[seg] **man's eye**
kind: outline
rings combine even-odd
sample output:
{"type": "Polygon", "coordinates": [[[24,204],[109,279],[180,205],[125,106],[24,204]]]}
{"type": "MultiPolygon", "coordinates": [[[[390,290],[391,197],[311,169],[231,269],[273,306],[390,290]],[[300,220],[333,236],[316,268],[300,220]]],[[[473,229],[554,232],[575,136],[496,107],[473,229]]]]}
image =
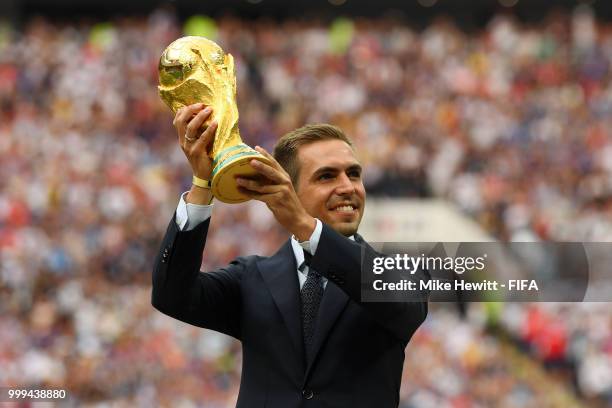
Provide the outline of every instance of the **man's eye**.
{"type": "Polygon", "coordinates": [[[317,178],[320,180],[327,180],[333,178],[333,177],[334,176],[329,173],[323,173],[317,178]]]}
{"type": "Polygon", "coordinates": [[[348,173],[349,177],[354,178],[360,178],[361,176],[361,172],[356,170],[352,171],[351,171],[348,173]]]}

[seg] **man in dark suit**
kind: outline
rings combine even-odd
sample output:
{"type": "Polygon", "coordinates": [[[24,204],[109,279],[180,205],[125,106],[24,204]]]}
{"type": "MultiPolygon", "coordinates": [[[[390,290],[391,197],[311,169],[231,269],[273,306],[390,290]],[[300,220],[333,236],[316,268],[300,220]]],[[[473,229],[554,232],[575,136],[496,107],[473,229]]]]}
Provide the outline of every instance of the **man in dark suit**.
{"type": "Polygon", "coordinates": [[[243,366],[237,407],[397,407],[406,344],[427,315],[427,302],[366,303],[361,301],[361,260],[376,256],[374,250],[356,233],[364,211],[365,197],[361,167],[354,154],[351,141],[336,127],[329,125],[309,125],[283,136],[275,147],[274,157],[260,147],[256,149],[272,160],[272,166],[256,161],[250,163],[263,176],[257,180],[238,179],[238,183],[246,194],[265,203],[278,221],[293,236],[271,257],[250,256],[238,258],[225,267],[208,273],[201,273],[200,268],[211,212],[211,192],[202,181],[210,178],[212,163],[205,153],[214,138],[217,123],[213,122],[203,133],[199,130],[212,112],[199,104],[186,107],[178,112],[174,122],[181,146],[189,161],[196,178],[191,190],[182,196],[177,210],[167,229],[154,269],[152,303],[161,312],[187,323],[225,333],[241,341],[243,349],[243,366]]]}

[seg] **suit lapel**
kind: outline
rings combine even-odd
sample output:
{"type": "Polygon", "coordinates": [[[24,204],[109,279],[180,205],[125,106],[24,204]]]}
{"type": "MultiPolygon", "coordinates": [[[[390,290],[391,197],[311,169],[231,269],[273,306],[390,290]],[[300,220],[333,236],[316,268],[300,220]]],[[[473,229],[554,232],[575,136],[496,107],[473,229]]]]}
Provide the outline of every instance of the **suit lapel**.
{"type": "Polygon", "coordinates": [[[355,243],[356,242],[360,244],[367,244],[363,238],[359,234],[355,233],[354,236],[355,243]]]}
{"type": "MultiPolygon", "coordinates": [[[[319,309],[313,347],[313,357],[307,366],[304,384],[307,379],[319,352],[335,323],[346,306],[349,299],[348,295],[335,284],[329,280],[328,282],[319,309]]],[[[359,234],[354,234],[355,242],[360,243],[365,242],[359,234]]]]}
{"type": "MultiPolygon", "coordinates": [[[[287,241],[277,253],[256,263],[259,270],[280,312],[300,361],[303,362],[304,355],[301,316],[301,301],[297,271],[297,267],[290,241],[287,241]]],[[[313,346],[313,357],[306,370],[304,381],[306,381],[319,352],[335,323],[346,306],[349,299],[347,294],[332,282],[328,281],[318,312],[317,324],[313,346]]],[[[360,236],[355,233],[355,241],[360,243],[364,242],[360,236]]]]}
{"type": "Polygon", "coordinates": [[[295,348],[297,355],[302,362],[304,353],[302,340],[299,283],[297,275],[297,268],[290,241],[287,241],[279,250],[276,254],[257,262],[257,266],[282,316],[284,323],[288,329],[291,340],[295,348]]]}
{"type": "Polygon", "coordinates": [[[340,315],[349,300],[348,295],[332,282],[328,281],[318,312],[317,323],[313,345],[313,349],[312,358],[306,370],[305,382],[307,378],[321,348],[334,324],[340,315]]]}

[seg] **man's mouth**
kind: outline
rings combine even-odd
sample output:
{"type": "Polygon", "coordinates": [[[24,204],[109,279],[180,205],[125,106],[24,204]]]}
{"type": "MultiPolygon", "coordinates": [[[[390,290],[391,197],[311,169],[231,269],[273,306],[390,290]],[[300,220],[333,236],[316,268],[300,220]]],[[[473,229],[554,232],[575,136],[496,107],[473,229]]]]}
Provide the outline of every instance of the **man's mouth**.
{"type": "Polygon", "coordinates": [[[341,204],[331,208],[332,211],[344,213],[349,213],[355,211],[357,208],[358,207],[352,204],[341,204]]]}

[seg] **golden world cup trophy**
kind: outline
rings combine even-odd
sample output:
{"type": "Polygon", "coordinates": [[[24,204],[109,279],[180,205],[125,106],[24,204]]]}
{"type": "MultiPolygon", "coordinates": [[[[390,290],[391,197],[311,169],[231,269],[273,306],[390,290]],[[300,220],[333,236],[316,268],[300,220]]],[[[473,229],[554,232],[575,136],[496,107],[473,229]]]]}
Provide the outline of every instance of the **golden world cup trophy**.
{"type": "MultiPolygon", "coordinates": [[[[177,39],[166,48],[159,61],[159,95],[175,114],[183,106],[201,102],[213,108],[213,115],[218,124],[216,134],[211,151],[208,153],[213,161],[211,186],[214,197],[226,203],[237,203],[246,201],[250,198],[240,192],[235,181],[236,176],[251,178],[257,177],[258,173],[248,164],[253,158],[269,164],[270,160],[241,141],[238,125],[238,111],[236,99],[236,79],[232,54],[226,54],[218,44],[203,37],[188,36],[177,39]]],[[[213,119],[209,118],[205,124],[210,124],[213,119]]]]}

